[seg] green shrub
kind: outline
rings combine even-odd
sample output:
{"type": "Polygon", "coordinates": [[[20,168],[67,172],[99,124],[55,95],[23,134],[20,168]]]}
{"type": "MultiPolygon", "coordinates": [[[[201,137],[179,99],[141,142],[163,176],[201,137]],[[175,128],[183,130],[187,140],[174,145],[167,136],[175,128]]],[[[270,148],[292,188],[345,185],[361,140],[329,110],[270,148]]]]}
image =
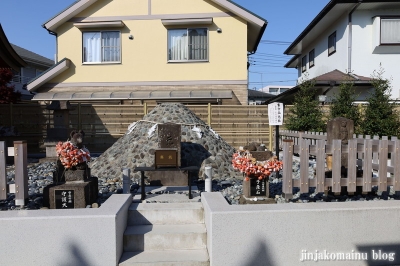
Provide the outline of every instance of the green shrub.
{"type": "Polygon", "coordinates": [[[338,117],[342,117],[353,120],[354,124],[354,128],[356,133],[360,133],[360,113],[358,107],[354,103],[356,98],[355,91],[354,86],[353,88],[354,83],[348,78],[339,85],[339,93],[334,95],[334,98],[330,106],[330,118],[332,119],[338,117]]]}
{"type": "Polygon", "coordinates": [[[390,97],[391,93],[391,81],[383,77],[384,71],[382,67],[380,66],[379,70],[373,72],[371,82],[374,88],[374,90],[368,98],[367,101],[368,103],[365,109],[363,121],[361,124],[361,129],[364,134],[374,136],[372,135],[387,136],[398,136],[400,127],[398,114],[395,109],[395,103],[391,101],[390,97]]]}
{"type": "Polygon", "coordinates": [[[290,108],[290,115],[286,121],[286,125],[287,129],[291,130],[300,131],[317,131],[315,132],[325,131],[326,127],[325,123],[323,119],[323,114],[318,102],[315,98],[315,89],[314,91],[315,80],[309,80],[306,74],[306,78],[302,80],[301,84],[299,86],[299,92],[295,96],[293,107],[290,108]]]}

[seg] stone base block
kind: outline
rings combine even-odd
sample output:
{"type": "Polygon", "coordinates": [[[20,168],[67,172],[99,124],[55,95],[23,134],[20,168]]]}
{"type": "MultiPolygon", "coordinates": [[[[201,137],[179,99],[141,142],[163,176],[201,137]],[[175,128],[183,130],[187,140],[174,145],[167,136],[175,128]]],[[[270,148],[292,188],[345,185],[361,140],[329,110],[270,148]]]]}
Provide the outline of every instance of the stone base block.
{"type": "Polygon", "coordinates": [[[44,189],[43,196],[44,201],[43,206],[52,209],[56,209],[56,191],[73,191],[73,208],[86,208],[86,206],[97,202],[98,192],[98,182],[97,178],[93,177],[91,179],[85,182],[69,182],[59,185],[52,185],[48,186],[44,189]]]}
{"type": "Polygon", "coordinates": [[[53,183],[56,184],[73,181],[87,181],[91,176],[91,172],[89,167],[84,163],[82,164],[82,168],[80,169],[67,169],[61,164],[60,160],[57,160],[56,170],[53,173],[53,183]]]}
{"type": "Polygon", "coordinates": [[[151,186],[188,186],[188,174],[187,172],[177,171],[179,170],[175,171],[171,170],[173,171],[161,171],[149,172],[145,172],[145,176],[149,178],[149,181],[151,186]]]}

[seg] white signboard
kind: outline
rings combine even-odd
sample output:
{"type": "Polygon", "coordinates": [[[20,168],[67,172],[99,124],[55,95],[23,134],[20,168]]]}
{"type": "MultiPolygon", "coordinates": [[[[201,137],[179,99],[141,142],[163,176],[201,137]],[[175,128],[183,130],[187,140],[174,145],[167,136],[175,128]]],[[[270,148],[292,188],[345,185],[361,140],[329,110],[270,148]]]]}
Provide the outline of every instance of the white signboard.
{"type": "Polygon", "coordinates": [[[268,109],[269,125],[283,125],[283,121],[284,109],[283,103],[280,103],[276,102],[268,105],[268,109]]]}

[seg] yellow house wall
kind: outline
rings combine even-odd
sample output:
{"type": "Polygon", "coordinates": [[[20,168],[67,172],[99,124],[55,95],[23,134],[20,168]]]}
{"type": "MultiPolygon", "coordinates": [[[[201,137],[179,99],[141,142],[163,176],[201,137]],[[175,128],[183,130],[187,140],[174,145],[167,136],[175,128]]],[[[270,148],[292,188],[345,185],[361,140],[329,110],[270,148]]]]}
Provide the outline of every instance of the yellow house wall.
{"type": "MultiPolygon", "coordinates": [[[[165,27],[160,20],[149,17],[147,19],[135,20],[123,20],[125,26],[120,29],[106,29],[108,30],[121,30],[121,63],[86,65],[82,63],[82,31],[103,30],[101,29],[79,29],[73,26],[73,22],[68,22],[57,28],[58,40],[58,60],[69,58],[72,62],[71,67],[48,83],[112,82],[128,82],[177,81],[193,81],[216,80],[220,81],[247,80],[247,23],[238,17],[214,17],[212,25],[192,25],[188,27],[207,27],[209,31],[209,62],[167,63],[167,29],[172,27],[165,27]],[[135,39],[129,40],[128,35],[133,35],[135,39]],[[217,33],[217,28],[221,28],[223,33],[217,33]]],[[[148,0],[126,0],[100,1],[75,17],[89,16],[93,17],[102,16],[133,15],[137,5],[141,11],[147,14],[148,0]],[[120,13],[119,4],[124,8],[120,13]],[[104,8],[100,3],[105,3],[104,8]]],[[[214,12],[221,11],[207,1],[201,0],[151,0],[152,6],[151,10],[152,14],[165,10],[164,15],[170,12],[191,13],[214,12]]]]}
{"type": "Polygon", "coordinates": [[[174,1],[166,0],[151,0],[151,10],[152,14],[175,14],[198,13],[211,13],[225,11],[224,9],[216,5],[210,1],[204,0],[172,0],[174,1]]]}
{"type": "Polygon", "coordinates": [[[93,4],[89,7],[77,15],[76,17],[92,17],[113,16],[121,16],[144,15],[148,15],[148,0],[99,0],[93,4]]]}

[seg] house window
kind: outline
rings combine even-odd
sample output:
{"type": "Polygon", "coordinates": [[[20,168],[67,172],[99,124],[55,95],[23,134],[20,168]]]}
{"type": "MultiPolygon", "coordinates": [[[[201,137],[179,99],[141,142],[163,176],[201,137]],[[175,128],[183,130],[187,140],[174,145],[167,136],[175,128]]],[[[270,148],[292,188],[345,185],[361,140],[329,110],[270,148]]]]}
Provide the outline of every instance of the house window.
{"type": "Polygon", "coordinates": [[[168,30],[168,61],[208,61],[208,28],[189,28],[187,29],[172,29],[168,30]]]}
{"type": "Polygon", "coordinates": [[[328,39],[328,56],[336,52],[336,32],[335,32],[329,36],[328,39]]]}
{"type": "Polygon", "coordinates": [[[99,63],[116,62],[120,62],[121,60],[120,31],[99,31],[95,32],[83,32],[83,63],[99,63]]]}
{"type": "Polygon", "coordinates": [[[303,73],[304,72],[307,70],[307,56],[304,56],[301,61],[302,67],[301,69],[303,73]]]}
{"type": "Polygon", "coordinates": [[[312,68],[315,64],[314,59],[315,61],[315,51],[314,49],[310,51],[309,54],[309,68],[312,68]]]}
{"type": "Polygon", "coordinates": [[[381,18],[381,38],[380,43],[383,44],[400,44],[400,18],[381,18]]]}
{"type": "Polygon", "coordinates": [[[276,96],[279,92],[279,88],[269,88],[269,93],[271,94],[275,94],[276,96]]]}

